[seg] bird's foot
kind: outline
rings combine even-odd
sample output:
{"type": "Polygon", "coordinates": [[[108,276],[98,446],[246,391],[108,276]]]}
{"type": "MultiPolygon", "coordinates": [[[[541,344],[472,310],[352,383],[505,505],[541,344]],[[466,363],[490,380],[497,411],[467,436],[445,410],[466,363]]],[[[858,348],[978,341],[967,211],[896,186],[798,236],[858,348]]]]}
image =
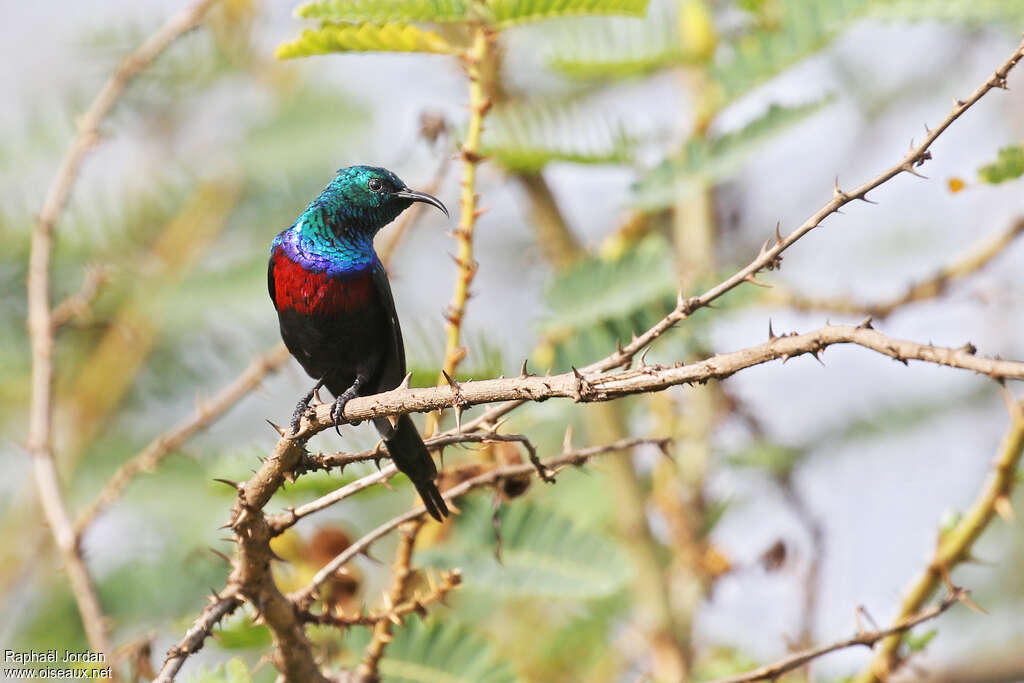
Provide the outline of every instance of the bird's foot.
{"type": "Polygon", "coordinates": [[[300,400],[295,409],[291,418],[290,425],[292,436],[298,433],[303,415],[312,410],[311,402],[319,389],[323,386],[323,381],[321,380],[300,400]]]}
{"type": "Polygon", "coordinates": [[[347,404],[353,396],[346,396],[347,392],[337,397],[332,405],[330,415],[336,431],[340,436],[340,430],[339,428],[341,424],[349,424],[355,426],[361,424],[362,420],[357,420],[349,421],[344,416],[344,411],[347,404]]]}

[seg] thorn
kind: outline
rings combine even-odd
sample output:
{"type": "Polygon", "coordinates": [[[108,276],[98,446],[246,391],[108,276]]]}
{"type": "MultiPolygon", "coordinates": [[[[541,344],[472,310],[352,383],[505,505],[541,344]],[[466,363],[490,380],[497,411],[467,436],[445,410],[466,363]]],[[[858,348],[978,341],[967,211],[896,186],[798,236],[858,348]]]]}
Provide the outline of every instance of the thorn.
{"type": "Polygon", "coordinates": [[[777,337],[776,336],[773,330],[771,317],[770,319],[769,317],[768,330],[768,334],[769,340],[775,339],[777,337]]]}
{"type": "Polygon", "coordinates": [[[265,421],[277,432],[280,437],[285,437],[285,431],[284,429],[268,419],[265,421]]]}
{"type": "Polygon", "coordinates": [[[915,176],[924,179],[929,179],[919,172],[915,170],[913,166],[908,163],[902,169],[902,170],[915,176]]]}
{"type": "Polygon", "coordinates": [[[868,316],[856,326],[860,329],[874,329],[872,326],[872,316],[868,316]]]}
{"type": "Polygon", "coordinates": [[[563,444],[562,449],[563,453],[567,453],[572,450],[573,424],[568,424],[563,439],[563,444]]]}
{"type": "Polygon", "coordinates": [[[810,353],[824,368],[826,366],[820,356],[823,350],[824,349],[818,349],[810,353]]]}
{"type": "Polygon", "coordinates": [[[324,403],[319,393],[320,387],[316,387],[313,391],[312,404],[313,406],[323,405],[324,403]]]}
{"type": "Polygon", "coordinates": [[[408,372],[405,376],[400,384],[397,388],[402,389],[409,389],[411,380],[412,372],[408,372]]]}
{"type": "Polygon", "coordinates": [[[995,511],[1006,523],[1014,523],[1016,520],[1014,509],[1010,497],[1004,493],[996,498],[993,505],[995,511]]]}
{"type": "Polygon", "coordinates": [[[769,284],[763,283],[757,280],[753,274],[749,274],[743,279],[756,286],[764,288],[773,288],[773,286],[769,284]]]}
{"type": "Polygon", "coordinates": [[[214,478],[213,481],[217,482],[222,483],[236,490],[236,492],[242,492],[245,486],[238,482],[230,480],[219,478],[214,478]]]}
{"type": "Polygon", "coordinates": [[[642,367],[646,367],[646,356],[650,348],[651,347],[646,347],[641,352],[638,360],[638,364],[642,367]]]}
{"type": "Polygon", "coordinates": [[[528,359],[524,359],[521,368],[520,374],[520,378],[525,378],[531,376],[528,370],[528,359]]]}
{"type": "Polygon", "coordinates": [[[838,181],[838,175],[836,175],[834,180],[833,197],[840,199],[847,199],[847,195],[839,188],[838,181]]]}
{"type": "Polygon", "coordinates": [[[778,244],[782,242],[782,237],[780,231],[780,221],[777,221],[775,233],[776,237],[776,243],[778,244]]]}
{"type": "MultiPolygon", "coordinates": [[[[215,548],[209,547],[208,550],[225,561],[230,566],[232,565],[232,561],[230,557],[215,548]]],[[[214,596],[219,600],[219,597],[216,592],[217,591],[212,591],[214,596]]]]}

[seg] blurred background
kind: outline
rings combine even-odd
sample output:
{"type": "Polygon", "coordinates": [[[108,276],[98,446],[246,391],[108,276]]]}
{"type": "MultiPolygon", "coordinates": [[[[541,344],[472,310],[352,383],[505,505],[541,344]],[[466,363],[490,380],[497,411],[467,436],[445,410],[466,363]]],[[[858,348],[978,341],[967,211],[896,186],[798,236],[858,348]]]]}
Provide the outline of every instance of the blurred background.
{"type": "MultiPolygon", "coordinates": [[[[835,347],[823,355],[752,368],[717,385],[586,406],[551,401],[518,411],[507,430],[527,433],[543,455],[558,454],[568,424],[576,446],[606,443],[627,434],[676,437],[674,463],[653,449],[606,457],[548,487],[536,484],[499,514],[519,535],[505,539],[504,566],[494,561],[490,492],[468,500],[458,521],[422,539],[417,564],[463,568],[465,585],[431,622],[402,629],[386,655],[398,661],[434,628],[452,629],[472,648],[433,650],[429,664],[462,680],[634,681],[653,674],[659,654],[651,639],[662,625],[695,681],[779,658],[793,647],[852,635],[860,605],[882,626],[895,616],[902,590],[925,567],[938,533],[976,497],[1009,422],[997,384],[969,373],[921,364],[905,366],[863,349],[835,347]],[[660,581],[641,587],[647,569],[660,581]]],[[[695,294],[749,262],[779,222],[784,235],[830,199],[835,179],[848,190],[891,165],[1010,54],[1024,29],[1024,1],[653,0],[630,16],[566,17],[502,29],[478,186],[485,212],[476,229],[477,276],[465,319],[462,379],[515,374],[526,357],[534,370],[561,371],[599,359],[670,311],[678,289],[695,294]]],[[[102,129],[107,136],[88,159],[57,230],[53,274],[55,302],[97,281],[96,297],[70,313],[57,341],[57,457],[72,512],[85,508],[118,465],[184,418],[280,339],[264,276],[269,245],[343,165],[382,165],[457,210],[460,164],[455,152],[467,118],[466,75],[451,55],[369,53],[277,60],[273,51],[317,22],[295,17],[292,2],[221,0],[201,27],[178,41],[131,85],[102,129]]],[[[0,645],[5,648],[85,648],[80,620],[35,497],[23,444],[30,373],[24,287],[31,227],[77,119],[115,65],[182,3],[113,1],[11,4],[0,31],[8,56],[0,68],[7,105],[0,112],[0,371],[0,556],[0,645]]],[[[649,360],[671,362],[750,346],[778,333],[864,319],[863,311],[804,306],[793,298],[843,299],[855,308],[890,299],[1023,218],[1024,76],[1013,73],[1009,92],[992,92],[937,141],[923,179],[900,177],[802,239],[763,280],[776,288],[742,287],[659,340],[649,360]]],[[[263,420],[284,422],[310,381],[290,359],[221,418],[136,481],[86,532],[83,547],[118,645],[135,647],[137,675],[147,678],[146,643],[157,666],[228,572],[209,547],[232,552],[220,539],[235,494],[211,478],[244,479],[277,440],[263,420]]],[[[996,519],[955,577],[989,613],[983,617],[959,606],[915,633],[905,680],[1024,680],[1024,537],[1019,526],[996,519]]],[[[1023,238],[938,296],[901,307],[874,324],[888,335],[955,347],[970,341],[985,355],[1024,358],[1023,238]]],[[[425,212],[398,241],[389,268],[415,385],[433,384],[444,356],[444,313],[455,279],[449,222],[425,212]]],[[[373,488],[304,523],[279,540],[281,586],[295,588],[351,540],[406,509],[413,497],[403,478],[397,492],[373,488]]],[[[273,680],[268,633],[240,611],[186,667],[179,680],[273,680]]],[[[343,599],[373,603],[388,583],[393,538],[358,560],[343,599]]],[[[307,475],[272,501],[270,510],[311,499],[373,469],[307,475]]],[[[839,681],[862,667],[871,653],[857,650],[822,659],[790,680],[839,681]]],[[[364,426],[318,436],[311,447],[325,452],[373,447],[376,436],[364,426]]],[[[341,665],[368,637],[357,629],[346,637],[316,632],[313,639],[341,665]]],[[[448,450],[445,464],[514,457],[499,446],[448,450]]]]}

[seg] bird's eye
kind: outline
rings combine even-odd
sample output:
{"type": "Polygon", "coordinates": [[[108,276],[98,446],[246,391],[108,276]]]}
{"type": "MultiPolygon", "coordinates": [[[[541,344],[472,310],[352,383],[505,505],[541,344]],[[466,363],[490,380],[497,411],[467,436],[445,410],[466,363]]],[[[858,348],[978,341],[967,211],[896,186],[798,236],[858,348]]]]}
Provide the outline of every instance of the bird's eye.
{"type": "Polygon", "coordinates": [[[383,186],[383,184],[381,180],[377,178],[373,178],[369,180],[368,186],[371,191],[377,192],[381,190],[383,186]]]}

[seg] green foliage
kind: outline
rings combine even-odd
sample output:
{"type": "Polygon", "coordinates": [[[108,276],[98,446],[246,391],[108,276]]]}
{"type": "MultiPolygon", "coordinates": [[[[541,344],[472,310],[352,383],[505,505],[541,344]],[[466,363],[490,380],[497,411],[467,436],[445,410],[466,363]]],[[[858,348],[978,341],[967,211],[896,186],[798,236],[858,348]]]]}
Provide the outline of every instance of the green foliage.
{"type": "Polygon", "coordinates": [[[643,76],[659,69],[689,62],[693,58],[684,49],[678,26],[678,20],[673,3],[661,3],[651,8],[642,20],[612,18],[600,21],[582,21],[558,27],[547,32],[549,45],[548,64],[556,71],[571,78],[595,81],[643,76]]]}
{"type": "Polygon", "coordinates": [[[928,20],[949,21],[973,25],[986,24],[996,26],[1001,25],[1010,30],[1019,30],[1024,20],[1024,2],[1020,0],[890,0],[886,2],[873,2],[870,16],[881,19],[907,21],[923,21],[928,20]]]}
{"type": "Polygon", "coordinates": [[[759,468],[776,477],[784,477],[795,467],[807,453],[802,449],[790,447],[768,441],[758,440],[728,457],[728,462],[738,466],[759,468]]]}
{"type": "MultiPolygon", "coordinates": [[[[393,640],[388,646],[380,663],[380,673],[383,680],[398,683],[513,683],[520,680],[512,667],[497,657],[489,643],[450,619],[430,619],[425,622],[417,617],[408,617],[402,626],[394,629],[393,640]]],[[[351,632],[348,643],[354,651],[361,651],[369,641],[369,632],[363,628],[351,632]]]]}
{"type": "Polygon", "coordinates": [[[210,672],[202,671],[194,675],[190,675],[188,678],[189,683],[252,683],[253,680],[247,664],[241,659],[236,657],[231,659],[222,666],[210,672]]]}
{"type": "Polygon", "coordinates": [[[915,653],[923,651],[931,641],[938,633],[937,629],[932,628],[919,635],[911,633],[904,635],[904,643],[910,653],[915,653]]]}
{"type": "Polygon", "coordinates": [[[760,84],[777,75],[790,66],[825,47],[844,29],[863,16],[872,4],[870,0],[780,0],[776,22],[754,27],[729,44],[725,57],[712,65],[709,73],[720,89],[720,99],[723,104],[741,96],[760,84]]]}
{"type": "Polygon", "coordinates": [[[550,367],[559,371],[602,357],[614,349],[617,341],[628,341],[632,335],[659,321],[675,304],[677,282],[670,248],[660,235],[651,235],[615,261],[588,257],[554,278],[545,297],[551,312],[541,328],[546,343],[538,350],[536,361],[544,368],[550,367]]]}
{"type": "Polygon", "coordinates": [[[414,22],[418,21],[443,22],[461,21],[466,19],[470,0],[313,0],[297,7],[296,12],[297,17],[335,21],[365,21],[380,22],[395,21],[414,22]]]}
{"type": "Polygon", "coordinates": [[[437,33],[411,24],[399,23],[340,23],[324,22],[318,29],[305,29],[299,38],[291,42],[279,45],[275,52],[277,59],[287,59],[339,52],[360,51],[395,52],[416,52],[446,54],[454,53],[456,49],[437,33]]]}
{"type": "Polygon", "coordinates": [[[980,168],[978,172],[979,179],[984,183],[997,184],[1018,178],[1024,173],[1024,145],[1015,145],[999,150],[996,161],[980,168]]]}
{"type": "Polygon", "coordinates": [[[623,15],[642,16],[647,8],[648,0],[490,0],[487,4],[487,9],[491,23],[501,28],[553,18],[584,15],[623,15]]]}
{"type": "Polygon", "coordinates": [[[458,520],[455,538],[442,546],[417,554],[417,561],[436,567],[457,567],[462,570],[465,591],[478,591],[490,595],[519,596],[536,598],[581,599],[608,596],[620,589],[630,577],[630,567],[621,550],[609,539],[592,530],[582,530],[569,520],[541,507],[521,502],[503,508],[500,513],[501,562],[495,557],[496,543],[489,506],[478,499],[466,505],[458,520]]]}
{"type": "Polygon", "coordinates": [[[830,97],[815,102],[796,106],[771,105],[764,113],[739,130],[710,138],[692,138],[677,157],[662,163],[639,181],[634,188],[636,204],[650,210],[669,206],[681,196],[704,184],[719,182],[735,174],[760,147],[804,120],[832,101],[830,97]]]}
{"type": "Polygon", "coordinates": [[[586,164],[627,163],[632,160],[637,142],[628,135],[620,122],[578,100],[566,102],[562,100],[541,99],[511,102],[495,107],[488,119],[482,143],[485,153],[495,157],[508,169],[525,172],[538,171],[551,161],[564,161],[586,164]]]}

